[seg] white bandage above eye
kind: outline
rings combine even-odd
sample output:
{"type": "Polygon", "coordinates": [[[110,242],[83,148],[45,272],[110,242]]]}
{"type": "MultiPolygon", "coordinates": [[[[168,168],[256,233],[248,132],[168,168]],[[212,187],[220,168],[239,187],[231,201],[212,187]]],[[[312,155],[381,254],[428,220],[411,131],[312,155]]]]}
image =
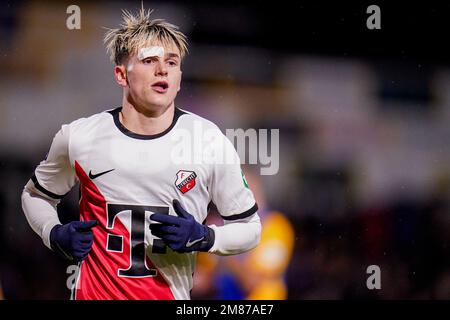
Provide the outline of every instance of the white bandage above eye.
{"type": "Polygon", "coordinates": [[[160,58],[164,57],[164,48],[159,46],[150,46],[152,47],[140,48],[138,54],[138,59],[142,61],[143,60],[150,57],[160,57],[160,58]]]}

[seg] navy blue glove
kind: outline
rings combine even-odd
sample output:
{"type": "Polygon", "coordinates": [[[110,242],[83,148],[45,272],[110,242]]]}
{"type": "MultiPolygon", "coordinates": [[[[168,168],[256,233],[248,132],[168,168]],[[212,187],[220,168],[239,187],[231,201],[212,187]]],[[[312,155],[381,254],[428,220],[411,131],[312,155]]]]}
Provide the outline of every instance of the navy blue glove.
{"type": "Polygon", "coordinates": [[[50,231],[50,242],[52,249],[63,257],[71,261],[81,261],[85,259],[91,249],[93,242],[93,233],[90,229],[99,223],[95,220],[89,221],[74,221],[64,225],[57,225],[50,231]]]}
{"type": "Polygon", "coordinates": [[[180,253],[196,251],[207,251],[213,246],[215,238],[214,230],[204,225],[197,222],[191,214],[190,214],[183,208],[178,200],[173,200],[173,207],[178,216],[171,216],[166,214],[156,213],[150,216],[150,219],[159,223],[151,223],[150,227],[152,234],[162,239],[165,244],[173,250],[180,253]]]}

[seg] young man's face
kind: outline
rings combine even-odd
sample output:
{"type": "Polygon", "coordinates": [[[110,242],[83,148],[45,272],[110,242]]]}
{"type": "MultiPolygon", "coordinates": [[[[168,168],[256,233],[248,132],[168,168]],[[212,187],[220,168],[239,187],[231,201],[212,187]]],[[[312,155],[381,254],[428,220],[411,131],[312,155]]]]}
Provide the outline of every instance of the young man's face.
{"type": "Polygon", "coordinates": [[[135,106],[145,109],[142,111],[149,111],[153,112],[163,108],[163,109],[174,103],[175,97],[180,89],[181,77],[181,60],[179,48],[174,44],[170,46],[164,46],[158,42],[147,48],[151,51],[160,47],[164,48],[164,56],[159,56],[151,55],[144,58],[139,57],[139,51],[128,58],[125,68],[127,83],[125,87],[125,93],[129,102],[135,106]]]}

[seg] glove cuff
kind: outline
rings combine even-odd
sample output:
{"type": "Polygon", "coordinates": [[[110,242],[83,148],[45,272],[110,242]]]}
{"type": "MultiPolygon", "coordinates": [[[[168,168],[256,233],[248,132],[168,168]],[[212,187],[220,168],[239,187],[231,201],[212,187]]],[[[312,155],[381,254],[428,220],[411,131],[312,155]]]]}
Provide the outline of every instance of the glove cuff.
{"type": "Polygon", "coordinates": [[[200,247],[199,247],[198,251],[207,252],[208,252],[210,248],[214,245],[215,239],[215,233],[213,229],[207,226],[203,226],[205,229],[205,236],[204,240],[200,243],[200,247]]]}
{"type": "Polygon", "coordinates": [[[57,236],[58,228],[59,230],[62,226],[63,225],[59,224],[57,225],[56,225],[51,229],[49,238],[50,240],[50,246],[52,250],[56,252],[59,256],[66,260],[73,261],[74,259],[72,255],[67,253],[62,249],[57,240],[57,236]]]}

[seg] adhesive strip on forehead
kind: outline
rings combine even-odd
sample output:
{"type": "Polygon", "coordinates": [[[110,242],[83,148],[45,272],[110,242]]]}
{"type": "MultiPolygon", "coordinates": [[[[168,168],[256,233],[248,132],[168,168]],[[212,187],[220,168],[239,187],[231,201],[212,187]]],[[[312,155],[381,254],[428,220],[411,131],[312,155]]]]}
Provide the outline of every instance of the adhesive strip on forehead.
{"type": "Polygon", "coordinates": [[[138,59],[141,60],[145,59],[149,57],[164,57],[164,48],[159,46],[150,46],[152,47],[140,48],[138,54],[138,59]]]}

